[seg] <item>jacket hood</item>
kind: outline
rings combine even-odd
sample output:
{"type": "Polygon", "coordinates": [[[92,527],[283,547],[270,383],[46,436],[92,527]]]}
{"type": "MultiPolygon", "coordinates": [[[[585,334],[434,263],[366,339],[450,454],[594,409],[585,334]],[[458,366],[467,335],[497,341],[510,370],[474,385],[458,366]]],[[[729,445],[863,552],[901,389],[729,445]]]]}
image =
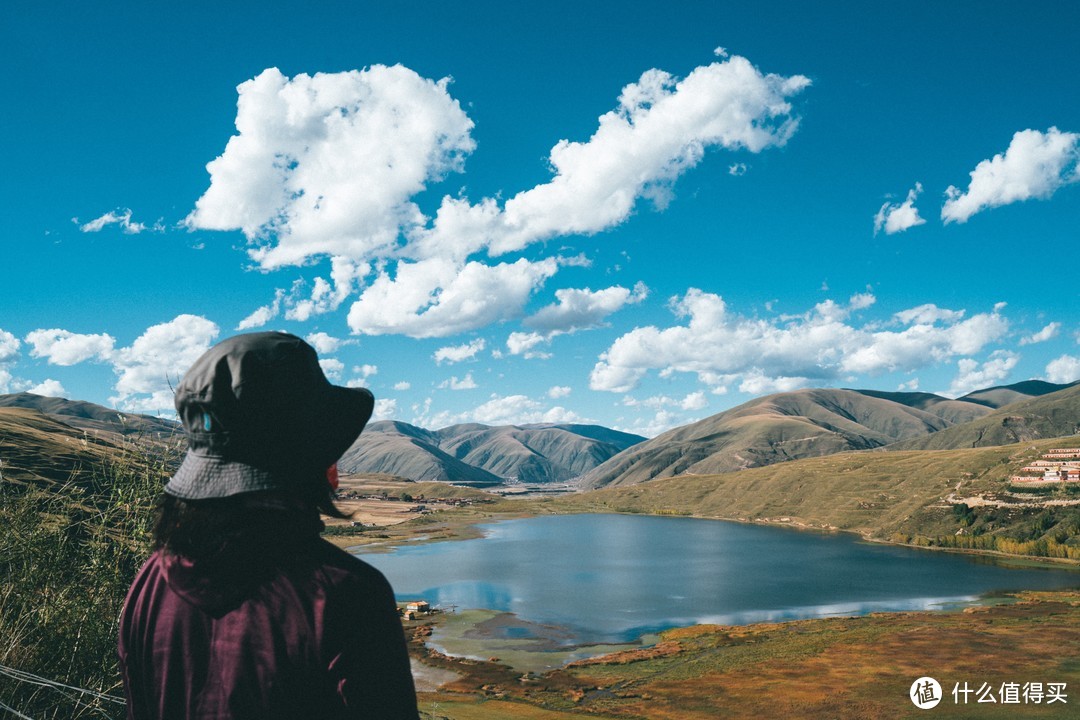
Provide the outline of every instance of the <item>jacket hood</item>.
{"type": "Polygon", "coordinates": [[[299,549],[319,540],[319,534],[324,527],[317,513],[311,515],[281,512],[275,513],[280,519],[273,537],[263,533],[242,535],[230,539],[219,550],[209,557],[195,559],[166,550],[160,552],[165,581],[173,591],[187,602],[214,617],[219,617],[236,608],[254,593],[299,549]]]}

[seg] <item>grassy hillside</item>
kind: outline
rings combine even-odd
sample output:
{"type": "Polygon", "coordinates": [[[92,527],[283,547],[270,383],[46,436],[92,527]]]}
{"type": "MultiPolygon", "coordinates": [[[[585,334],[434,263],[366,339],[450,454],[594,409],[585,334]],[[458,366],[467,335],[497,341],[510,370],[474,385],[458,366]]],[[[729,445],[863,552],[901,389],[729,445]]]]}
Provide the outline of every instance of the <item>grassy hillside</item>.
{"type": "Polygon", "coordinates": [[[1054,554],[1034,547],[1011,547],[1006,541],[1045,543],[1067,545],[1080,557],[1080,509],[1080,494],[1060,490],[1057,496],[1011,494],[1007,478],[1017,468],[1054,446],[1080,443],[1080,438],[1060,438],[1008,446],[944,451],[849,452],[714,475],[687,475],[628,486],[612,487],[549,501],[552,509],[570,511],[609,511],[688,515],[704,517],[784,523],[815,528],[855,531],[874,538],[942,545],[969,542],[969,546],[1033,554],[1054,554]]]}
{"type": "Polygon", "coordinates": [[[0,395],[0,408],[26,408],[36,410],[66,424],[96,435],[114,439],[118,436],[136,436],[142,439],[170,439],[181,430],[177,422],[145,415],[125,413],[89,402],[24,393],[0,395]]]}
{"type": "Polygon", "coordinates": [[[853,390],[814,389],[783,393],[763,397],[689,425],[674,429],[620,453],[583,477],[583,487],[595,488],[613,484],[629,484],[686,473],[720,473],[845,451],[880,447],[900,440],[924,436],[948,428],[951,422],[931,412],[884,397],[853,390]]]}
{"type": "Polygon", "coordinates": [[[1064,389],[1042,396],[1025,399],[1004,406],[974,421],[943,430],[930,436],[902,441],[890,446],[890,450],[930,449],[934,450],[993,446],[1080,434],[1080,385],[1072,385],[1064,389]]]}
{"type": "Polygon", "coordinates": [[[17,407],[0,407],[0,477],[9,482],[22,483],[64,483],[83,470],[100,466],[121,451],[121,445],[64,423],[33,409],[17,407]]]}

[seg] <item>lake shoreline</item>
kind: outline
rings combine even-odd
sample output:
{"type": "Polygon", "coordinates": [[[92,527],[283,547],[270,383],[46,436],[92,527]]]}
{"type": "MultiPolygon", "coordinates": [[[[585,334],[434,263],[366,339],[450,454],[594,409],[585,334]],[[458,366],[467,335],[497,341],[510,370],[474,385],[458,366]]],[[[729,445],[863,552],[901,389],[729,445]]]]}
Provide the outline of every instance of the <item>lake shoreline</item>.
{"type": "Polygon", "coordinates": [[[778,519],[768,518],[725,517],[688,514],[633,512],[605,509],[564,508],[557,510],[541,508],[502,510],[492,508],[482,514],[448,513],[437,522],[418,525],[414,519],[388,527],[375,528],[364,534],[345,536],[326,536],[326,540],[347,551],[360,550],[371,552],[370,547],[381,544],[388,551],[395,547],[413,544],[474,539],[483,536],[476,527],[487,523],[549,515],[573,514],[577,515],[600,514],[654,517],[677,517],[781,528],[817,534],[846,534],[858,536],[864,542],[895,547],[997,559],[1005,564],[1015,563],[1024,566],[1080,569],[1080,560],[1004,553],[999,551],[967,548],[954,548],[903,543],[875,536],[870,531],[838,528],[834,526],[808,523],[791,518],[778,519]],[[418,528],[435,529],[434,533],[418,532],[418,528]]]}

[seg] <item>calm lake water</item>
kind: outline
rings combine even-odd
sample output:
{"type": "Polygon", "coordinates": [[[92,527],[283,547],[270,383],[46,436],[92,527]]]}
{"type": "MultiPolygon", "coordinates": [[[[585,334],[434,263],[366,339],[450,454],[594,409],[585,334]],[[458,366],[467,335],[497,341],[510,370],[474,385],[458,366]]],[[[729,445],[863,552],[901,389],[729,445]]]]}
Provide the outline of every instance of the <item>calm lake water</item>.
{"type": "Polygon", "coordinates": [[[737,624],[885,611],[932,609],[969,601],[993,591],[1080,587],[1080,573],[1057,569],[1009,568],[981,558],[863,543],[849,535],[830,535],[709,520],[625,515],[562,515],[513,520],[483,526],[484,538],[398,548],[390,553],[361,555],[389,578],[400,600],[423,598],[436,605],[509,611],[530,622],[557,624],[572,630],[578,642],[627,642],[651,631],[699,623],[737,624]]]}

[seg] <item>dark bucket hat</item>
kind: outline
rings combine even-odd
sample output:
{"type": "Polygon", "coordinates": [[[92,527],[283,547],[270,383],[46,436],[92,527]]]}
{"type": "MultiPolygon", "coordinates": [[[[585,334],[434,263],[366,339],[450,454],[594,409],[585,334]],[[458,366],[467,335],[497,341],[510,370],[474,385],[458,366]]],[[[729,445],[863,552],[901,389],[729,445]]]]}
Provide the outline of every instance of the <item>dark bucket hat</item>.
{"type": "Polygon", "coordinates": [[[295,489],[308,482],[325,481],[325,473],[358,437],[373,412],[374,398],[369,389],[334,386],[324,377],[315,349],[298,337],[286,333],[262,332],[233,336],[216,345],[199,358],[185,374],[175,393],[175,406],[189,440],[189,448],[183,462],[164,490],[173,496],[189,500],[220,498],[254,491],[295,489]]]}

